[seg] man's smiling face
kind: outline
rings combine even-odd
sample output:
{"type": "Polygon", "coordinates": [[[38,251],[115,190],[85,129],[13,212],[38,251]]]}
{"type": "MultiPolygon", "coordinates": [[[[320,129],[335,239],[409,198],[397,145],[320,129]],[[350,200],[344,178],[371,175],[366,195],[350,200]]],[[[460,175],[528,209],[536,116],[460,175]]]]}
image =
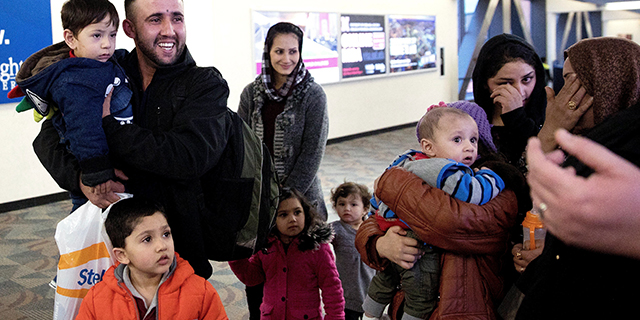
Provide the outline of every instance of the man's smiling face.
{"type": "Polygon", "coordinates": [[[171,65],[175,63],[182,54],[185,48],[186,34],[186,29],[184,21],[184,8],[181,0],[137,0],[132,3],[133,8],[134,18],[129,21],[132,27],[132,31],[133,35],[127,34],[135,40],[137,50],[141,51],[149,64],[154,67],[171,65]]]}

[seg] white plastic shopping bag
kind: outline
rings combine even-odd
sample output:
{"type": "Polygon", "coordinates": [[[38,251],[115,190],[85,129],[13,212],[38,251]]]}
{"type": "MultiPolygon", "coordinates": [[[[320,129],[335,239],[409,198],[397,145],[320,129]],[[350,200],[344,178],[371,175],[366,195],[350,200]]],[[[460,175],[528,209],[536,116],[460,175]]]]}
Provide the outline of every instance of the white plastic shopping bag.
{"type": "MultiPolygon", "coordinates": [[[[104,227],[104,223],[111,206],[104,211],[88,201],[87,203],[80,207],[67,217],[60,221],[56,227],[55,238],[60,254],[57,272],[57,285],[54,308],[54,320],[74,319],[78,312],[82,300],[92,286],[101,281],[107,269],[117,261],[111,255],[112,246],[104,227]]],[[[131,197],[131,194],[118,194],[122,199],[131,197]]]]}

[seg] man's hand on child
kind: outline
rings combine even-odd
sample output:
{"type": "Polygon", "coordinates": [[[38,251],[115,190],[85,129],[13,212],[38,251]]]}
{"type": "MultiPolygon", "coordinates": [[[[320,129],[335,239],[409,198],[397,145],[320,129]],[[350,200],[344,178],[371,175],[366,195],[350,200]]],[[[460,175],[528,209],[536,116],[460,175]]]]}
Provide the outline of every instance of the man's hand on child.
{"type": "Polygon", "coordinates": [[[95,205],[101,208],[107,208],[110,204],[116,202],[121,198],[114,193],[121,193],[125,191],[124,185],[122,183],[113,181],[111,180],[107,182],[110,186],[111,191],[106,193],[100,194],[96,194],[92,192],[92,188],[84,185],[80,178],[79,184],[80,188],[87,199],[95,205]]]}
{"type": "Polygon", "coordinates": [[[103,183],[89,188],[91,188],[91,193],[98,195],[104,194],[110,192],[111,192],[111,185],[108,183],[111,181],[108,181],[103,183]]]}
{"type": "MultiPolygon", "coordinates": [[[[91,192],[96,195],[100,195],[108,193],[112,191],[112,185],[113,184],[109,183],[114,181],[107,181],[107,182],[91,187],[91,192]]],[[[122,171],[118,169],[114,169],[115,174],[117,178],[123,181],[129,180],[128,179],[128,178],[122,171]]]]}
{"type": "Polygon", "coordinates": [[[423,255],[422,251],[418,248],[418,244],[417,240],[406,236],[407,231],[398,226],[392,226],[387,230],[386,234],[378,239],[376,243],[376,249],[380,257],[388,259],[405,269],[411,269],[416,261],[423,255]]]}

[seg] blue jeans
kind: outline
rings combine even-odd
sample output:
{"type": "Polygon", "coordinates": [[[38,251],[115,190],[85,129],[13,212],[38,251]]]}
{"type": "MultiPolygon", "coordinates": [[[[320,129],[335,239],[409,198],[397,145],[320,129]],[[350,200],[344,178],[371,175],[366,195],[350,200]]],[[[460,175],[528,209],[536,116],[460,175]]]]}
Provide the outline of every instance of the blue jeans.
{"type": "Polygon", "coordinates": [[[72,208],[70,213],[74,212],[77,209],[81,206],[85,204],[88,200],[86,197],[77,195],[73,193],[69,192],[69,194],[72,204],[72,208]]]}

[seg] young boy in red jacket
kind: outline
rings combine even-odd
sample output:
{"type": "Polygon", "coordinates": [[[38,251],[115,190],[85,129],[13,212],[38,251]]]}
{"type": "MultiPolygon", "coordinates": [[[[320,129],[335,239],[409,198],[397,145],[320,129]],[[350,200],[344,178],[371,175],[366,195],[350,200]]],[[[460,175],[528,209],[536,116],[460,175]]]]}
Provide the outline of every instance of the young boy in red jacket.
{"type": "Polygon", "coordinates": [[[112,267],[106,272],[102,281],[90,289],[82,302],[77,319],[228,319],[220,298],[213,286],[205,279],[194,274],[193,268],[175,252],[171,231],[162,207],[145,199],[134,197],[122,200],[113,205],[105,222],[105,228],[113,246],[113,253],[119,263],[112,267]]]}

